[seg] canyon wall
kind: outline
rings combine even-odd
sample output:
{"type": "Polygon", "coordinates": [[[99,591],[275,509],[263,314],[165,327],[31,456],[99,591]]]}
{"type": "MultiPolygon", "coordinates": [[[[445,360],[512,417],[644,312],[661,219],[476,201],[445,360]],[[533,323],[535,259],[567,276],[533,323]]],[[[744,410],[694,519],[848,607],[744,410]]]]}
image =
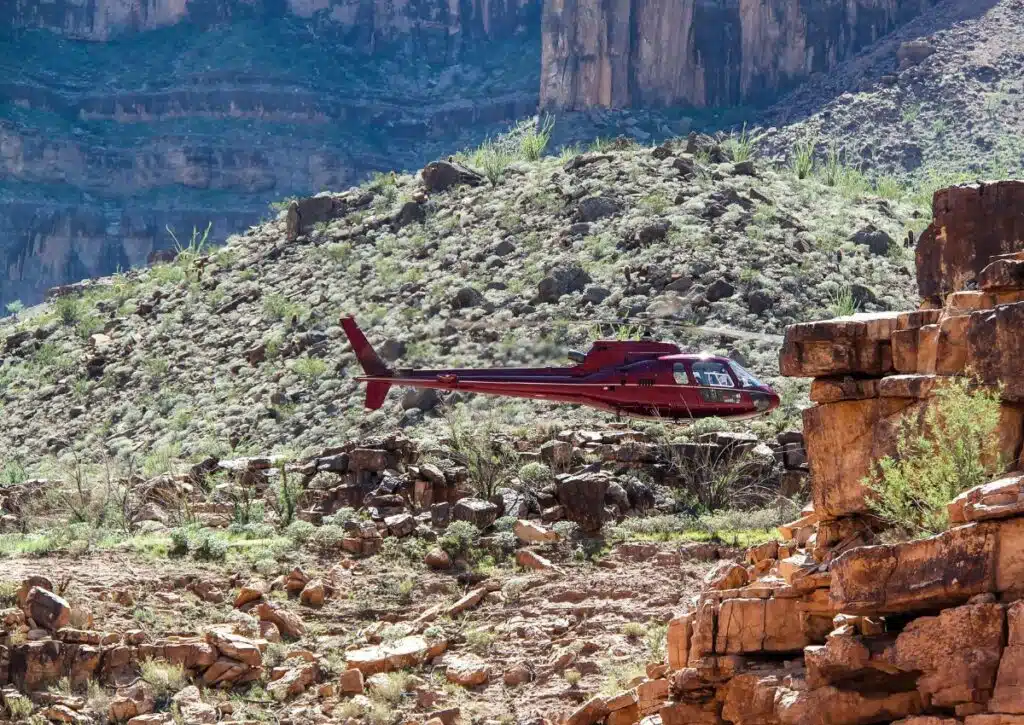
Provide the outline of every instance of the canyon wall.
{"type": "Polygon", "coordinates": [[[202,26],[247,19],[266,20],[287,16],[307,20],[324,30],[336,32],[345,44],[369,53],[400,48],[421,53],[428,51],[436,58],[455,57],[467,42],[502,37],[515,32],[525,24],[536,25],[539,17],[540,0],[50,0],[9,0],[14,9],[0,23],[9,23],[13,27],[45,29],[72,38],[94,41],[107,41],[125,34],[153,30],[184,23],[202,26]]]}
{"type": "Polygon", "coordinates": [[[595,106],[626,107],[636,105],[689,105],[700,108],[764,103],[814,73],[825,72],[932,5],[936,0],[677,0],[546,0],[543,14],[541,104],[546,107],[573,109],[595,106]]]}

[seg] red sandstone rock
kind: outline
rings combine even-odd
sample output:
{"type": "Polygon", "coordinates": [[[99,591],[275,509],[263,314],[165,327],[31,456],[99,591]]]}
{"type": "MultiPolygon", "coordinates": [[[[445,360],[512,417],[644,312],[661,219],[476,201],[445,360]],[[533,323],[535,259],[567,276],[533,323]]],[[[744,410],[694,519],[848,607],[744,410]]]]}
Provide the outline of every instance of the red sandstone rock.
{"type": "Polygon", "coordinates": [[[792,377],[820,377],[834,375],[859,374],[879,376],[893,370],[890,339],[897,326],[899,313],[887,312],[883,313],[860,314],[833,320],[792,325],[787,328],[780,356],[780,374],[792,377]]]}
{"type": "Polygon", "coordinates": [[[995,256],[1024,250],[1024,181],[1002,181],[994,184],[976,184],[953,187],[937,191],[933,199],[933,221],[920,237],[916,250],[918,286],[921,296],[938,304],[948,293],[964,289],[968,281],[975,280],[995,256]]]}

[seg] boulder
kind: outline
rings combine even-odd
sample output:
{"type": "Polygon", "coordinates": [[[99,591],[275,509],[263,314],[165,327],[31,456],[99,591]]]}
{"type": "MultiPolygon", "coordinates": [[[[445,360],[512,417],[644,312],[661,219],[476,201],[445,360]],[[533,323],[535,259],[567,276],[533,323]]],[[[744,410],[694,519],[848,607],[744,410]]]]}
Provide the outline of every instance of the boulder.
{"type": "MultiPolygon", "coordinates": [[[[968,524],[926,539],[887,546],[858,547],[845,552],[832,562],[830,597],[837,610],[845,613],[870,615],[932,610],[965,602],[972,596],[989,591],[996,579],[996,532],[990,524],[968,524]]],[[[1006,553],[1007,573],[1017,570],[1006,553]]]]}
{"type": "Polygon", "coordinates": [[[424,558],[424,563],[430,568],[439,570],[451,568],[452,564],[451,558],[442,548],[436,547],[428,551],[424,558]]]}
{"type": "Polygon", "coordinates": [[[560,538],[559,534],[556,532],[533,522],[521,519],[516,521],[513,527],[513,532],[519,540],[527,544],[548,543],[552,543],[557,542],[560,538]]]}
{"type": "Polygon", "coordinates": [[[919,673],[917,688],[923,700],[936,707],[951,708],[959,704],[975,702],[983,704],[987,702],[995,684],[1002,648],[1004,613],[1000,604],[975,604],[944,610],[936,616],[919,617],[908,624],[880,659],[904,672],[919,673]]]}
{"type": "Polygon", "coordinates": [[[584,473],[561,478],[557,483],[557,499],[564,510],[564,514],[567,519],[578,524],[583,531],[592,533],[600,530],[606,515],[604,503],[608,487],[608,479],[603,476],[584,473]]]}
{"type": "Polygon", "coordinates": [[[1024,259],[1016,258],[996,259],[979,273],[978,285],[984,292],[997,292],[1024,289],[1024,259]]]}
{"type": "Polygon", "coordinates": [[[319,608],[323,606],[325,599],[325,587],[323,581],[319,579],[313,579],[307,583],[300,593],[300,602],[304,605],[313,608],[319,608]]]}
{"type": "Polygon", "coordinates": [[[988,266],[994,257],[1024,250],[1024,181],[1001,181],[991,184],[984,183],[955,186],[937,191],[933,198],[933,221],[920,237],[916,250],[917,280],[921,296],[935,304],[940,304],[947,294],[964,289],[969,281],[976,281],[984,268],[988,266]]]}
{"type": "Polygon", "coordinates": [[[705,590],[720,590],[735,589],[745,586],[749,579],[748,573],[745,567],[734,562],[722,561],[706,574],[703,581],[705,590]]]}
{"type": "Polygon", "coordinates": [[[966,330],[966,349],[965,366],[971,368],[986,384],[1003,384],[1002,396],[1004,400],[1020,402],[1024,400],[1024,346],[1019,345],[1024,332],[1024,302],[999,306],[992,310],[984,310],[971,314],[966,330]]]}
{"type": "Polygon", "coordinates": [[[305,635],[305,626],[301,618],[295,613],[279,605],[263,601],[256,609],[256,613],[260,620],[271,622],[276,625],[281,634],[289,638],[298,639],[305,635]]]}
{"type": "Polygon", "coordinates": [[[1017,474],[1009,476],[965,491],[955,498],[947,507],[950,523],[954,525],[970,522],[1013,517],[1024,514],[1024,475],[1017,474]]]}
{"type": "Polygon", "coordinates": [[[498,507],[491,502],[475,498],[464,498],[457,501],[452,509],[452,519],[458,521],[465,521],[471,523],[482,532],[492,525],[498,516],[498,507]]]}
{"type": "Polygon", "coordinates": [[[464,687],[474,687],[485,684],[489,678],[489,672],[487,664],[476,658],[463,658],[453,660],[448,663],[445,672],[448,681],[464,687]]]}
{"type": "Polygon", "coordinates": [[[593,281],[587,272],[575,262],[557,266],[546,276],[539,281],[536,301],[554,303],[565,295],[582,291],[593,281]]]}
{"type": "Polygon", "coordinates": [[[235,608],[240,608],[249,603],[262,599],[265,594],[269,592],[269,586],[267,582],[261,579],[251,579],[244,585],[240,589],[238,594],[235,599],[234,604],[235,608]]]}
{"type": "Polygon", "coordinates": [[[28,592],[25,604],[26,614],[40,626],[52,632],[67,626],[71,616],[71,606],[66,600],[47,589],[35,585],[28,592]]]}
{"type": "Polygon", "coordinates": [[[276,701],[282,701],[301,694],[311,685],[317,681],[317,666],[311,662],[290,669],[281,677],[266,685],[266,691],[272,695],[276,701]]]}
{"type": "Polygon", "coordinates": [[[212,629],[206,633],[206,640],[219,651],[222,655],[246,664],[252,667],[259,667],[262,663],[262,653],[257,643],[249,639],[221,629],[212,629]]]}
{"type": "Polygon", "coordinates": [[[692,614],[685,614],[671,619],[668,625],[666,637],[666,648],[669,667],[674,670],[686,668],[689,657],[689,646],[692,633],[692,614]]]}
{"type": "Polygon", "coordinates": [[[577,204],[574,221],[591,223],[603,218],[612,216],[621,212],[623,208],[622,204],[618,201],[612,198],[604,196],[596,196],[583,199],[577,204]]]}
{"type": "Polygon", "coordinates": [[[353,668],[343,671],[339,677],[338,686],[340,694],[362,694],[364,691],[364,679],[362,671],[358,669],[353,668]]]}
{"type": "Polygon", "coordinates": [[[596,696],[586,702],[567,717],[564,725],[595,725],[603,720],[608,714],[608,710],[604,698],[600,696],[596,696]]]}
{"type": "Polygon", "coordinates": [[[360,669],[365,676],[417,666],[443,653],[448,645],[444,640],[430,641],[421,636],[408,636],[389,644],[362,648],[346,652],[345,657],[349,668],[360,669]]]}
{"type": "Polygon", "coordinates": [[[547,570],[553,567],[552,561],[528,549],[521,549],[516,551],[516,563],[523,568],[535,570],[547,570]]]}
{"type": "Polygon", "coordinates": [[[408,513],[402,513],[386,517],[384,520],[385,524],[392,535],[399,537],[407,536],[415,531],[416,525],[416,521],[413,515],[408,513]]]}
{"type": "Polygon", "coordinates": [[[1006,646],[1002,653],[992,697],[988,704],[988,708],[991,712],[1014,714],[1024,714],[1024,601],[1018,601],[1009,607],[1006,613],[1008,637],[1006,646]]]}
{"type": "Polygon", "coordinates": [[[447,615],[451,617],[457,616],[470,609],[474,608],[480,604],[480,603],[488,593],[487,587],[479,587],[468,593],[453,604],[447,610],[447,615]]]}
{"type": "Polygon", "coordinates": [[[427,164],[420,174],[427,189],[433,192],[444,191],[454,186],[460,185],[479,186],[485,178],[475,171],[454,161],[439,160],[427,164]]]}
{"type": "Polygon", "coordinates": [[[108,708],[108,714],[111,719],[118,721],[129,720],[138,716],[152,713],[155,708],[155,694],[153,689],[148,683],[140,682],[118,690],[116,696],[112,699],[108,708]]]}
{"type": "Polygon", "coordinates": [[[723,688],[722,697],[723,702],[722,717],[732,723],[775,723],[775,695],[781,683],[781,678],[774,674],[750,673],[737,675],[723,688]]]}
{"type": "Polygon", "coordinates": [[[922,710],[921,698],[917,691],[889,693],[881,692],[864,692],[827,686],[815,689],[780,688],[776,693],[775,704],[775,714],[780,725],[862,725],[887,722],[918,713],[922,710]]]}
{"type": "Polygon", "coordinates": [[[817,377],[853,374],[880,376],[892,371],[891,335],[896,330],[900,312],[884,312],[880,313],[863,313],[832,320],[797,324],[787,327],[780,357],[780,371],[782,375],[794,377],[817,377]]]}

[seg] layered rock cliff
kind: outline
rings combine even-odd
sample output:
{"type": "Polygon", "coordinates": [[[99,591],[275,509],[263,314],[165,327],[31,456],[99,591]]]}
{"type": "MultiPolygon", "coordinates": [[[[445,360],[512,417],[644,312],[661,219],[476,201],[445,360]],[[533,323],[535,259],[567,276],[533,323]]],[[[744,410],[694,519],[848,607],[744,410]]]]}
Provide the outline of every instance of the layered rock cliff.
{"type": "Polygon", "coordinates": [[[541,104],[565,109],[593,106],[669,105],[680,104],[705,107],[763,103],[812,74],[827,71],[934,4],[935,0],[835,0],[811,4],[796,0],[576,0],[550,0],[544,5],[541,104]]]}

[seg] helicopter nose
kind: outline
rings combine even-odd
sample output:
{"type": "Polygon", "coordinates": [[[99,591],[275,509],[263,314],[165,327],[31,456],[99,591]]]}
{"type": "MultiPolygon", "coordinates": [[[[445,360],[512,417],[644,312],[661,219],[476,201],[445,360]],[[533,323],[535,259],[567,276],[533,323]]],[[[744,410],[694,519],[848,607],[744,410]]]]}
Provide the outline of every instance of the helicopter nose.
{"type": "Polygon", "coordinates": [[[750,395],[755,408],[758,413],[765,413],[777,408],[780,402],[779,396],[769,389],[762,389],[750,395]]]}

